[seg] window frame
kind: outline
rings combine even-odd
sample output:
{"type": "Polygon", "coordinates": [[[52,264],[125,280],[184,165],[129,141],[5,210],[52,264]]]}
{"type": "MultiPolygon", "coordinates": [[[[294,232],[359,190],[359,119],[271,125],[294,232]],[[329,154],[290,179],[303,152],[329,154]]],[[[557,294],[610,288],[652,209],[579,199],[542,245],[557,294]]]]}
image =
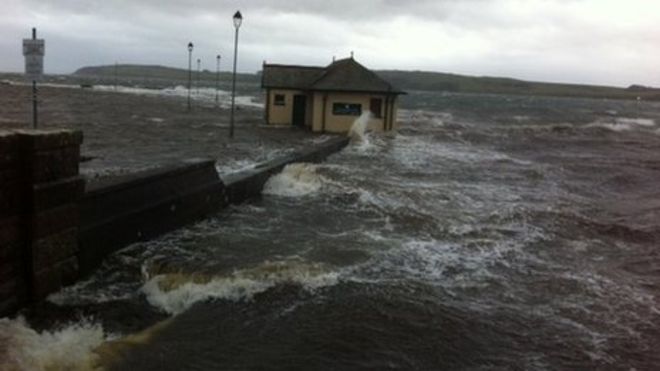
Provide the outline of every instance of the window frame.
{"type": "Polygon", "coordinates": [[[276,106],[286,106],[286,96],[285,94],[281,94],[275,93],[273,96],[273,105],[276,106]],[[278,100],[278,98],[281,98],[281,101],[278,100]]]}
{"type": "Polygon", "coordinates": [[[332,108],[332,114],[335,116],[353,116],[358,117],[362,115],[362,105],[363,104],[359,103],[334,102],[333,101],[332,108]]]}

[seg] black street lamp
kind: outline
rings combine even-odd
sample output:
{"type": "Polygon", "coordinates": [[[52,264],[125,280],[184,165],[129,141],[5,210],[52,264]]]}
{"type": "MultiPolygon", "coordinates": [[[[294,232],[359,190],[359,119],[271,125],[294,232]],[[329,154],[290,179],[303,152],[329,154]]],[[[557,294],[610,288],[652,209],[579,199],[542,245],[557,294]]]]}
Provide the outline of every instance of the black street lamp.
{"type": "Polygon", "coordinates": [[[200,75],[201,59],[197,59],[197,64],[196,83],[196,95],[199,95],[199,91],[200,75]]]}
{"type": "Polygon", "coordinates": [[[232,88],[231,113],[230,114],[230,128],[229,137],[233,139],[234,131],[234,123],[235,101],[235,92],[236,78],[237,56],[237,49],[239,28],[240,28],[242,21],[242,16],[239,10],[233,15],[233,21],[235,29],[235,34],[234,57],[233,65],[232,88]]]}
{"type": "Polygon", "coordinates": [[[216,59],[217,59],[216,81],[216,89],[215,100],[216,106],[218,106],[219,100],[219,83],[220,69],[221,55],[217,55],[216,59]]]}
{"type": "Polygon", "coordinates": [[[191,111],[191,88],[192,70],[191,72],[192,64],[192,55],[193,47],[194,47],[192,42],[189,42],[188,46],[189,58],[188,89],[188,96],[187,105],[188,111],[191,111]]]}

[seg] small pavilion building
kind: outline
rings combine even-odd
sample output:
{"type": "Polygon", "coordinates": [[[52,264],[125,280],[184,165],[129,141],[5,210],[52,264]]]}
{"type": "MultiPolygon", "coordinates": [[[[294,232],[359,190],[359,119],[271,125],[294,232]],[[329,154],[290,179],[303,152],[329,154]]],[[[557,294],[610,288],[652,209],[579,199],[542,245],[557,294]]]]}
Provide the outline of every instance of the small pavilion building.
{"type": "Polygon", "coordinates": [[[317,67],[271,64],[263,63],[262,86],[266,91],[265,120],[268,125],[289,125],[303,127],[315,132],[326,132],[339,133],[348,132],[355,120],[365,112],[369,111],[373,114],[367,129],[378,131],[389,131],[397,128],[397,97],[405,93],[397,89],[374,73],[351,58],[338,60],[326,67],[317,67]]]}

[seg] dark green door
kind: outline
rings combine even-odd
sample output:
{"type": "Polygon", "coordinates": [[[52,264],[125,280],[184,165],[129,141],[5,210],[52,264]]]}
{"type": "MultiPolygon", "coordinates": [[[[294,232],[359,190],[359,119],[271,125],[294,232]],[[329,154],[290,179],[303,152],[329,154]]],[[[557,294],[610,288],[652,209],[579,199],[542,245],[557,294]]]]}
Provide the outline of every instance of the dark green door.
{"type": "Polygon", "coordinates": [[[293,100],[292,125],[301,127],[305,125],[306,107],[306,95],[294,95],[293,100]]]}

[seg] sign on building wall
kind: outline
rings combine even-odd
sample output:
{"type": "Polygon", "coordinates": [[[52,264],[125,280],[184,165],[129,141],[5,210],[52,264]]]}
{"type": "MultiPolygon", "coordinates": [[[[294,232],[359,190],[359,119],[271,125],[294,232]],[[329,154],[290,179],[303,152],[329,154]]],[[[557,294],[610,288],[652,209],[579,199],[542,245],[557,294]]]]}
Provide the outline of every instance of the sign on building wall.
{"type": "Polygon", "coordinates": [[[45,52],[45,43],[44,39],[23,39],[23,54],[25,57],[25,71],[26,79],[33,81],[40,80],[43,74],[43,59],[45,52]]]}

